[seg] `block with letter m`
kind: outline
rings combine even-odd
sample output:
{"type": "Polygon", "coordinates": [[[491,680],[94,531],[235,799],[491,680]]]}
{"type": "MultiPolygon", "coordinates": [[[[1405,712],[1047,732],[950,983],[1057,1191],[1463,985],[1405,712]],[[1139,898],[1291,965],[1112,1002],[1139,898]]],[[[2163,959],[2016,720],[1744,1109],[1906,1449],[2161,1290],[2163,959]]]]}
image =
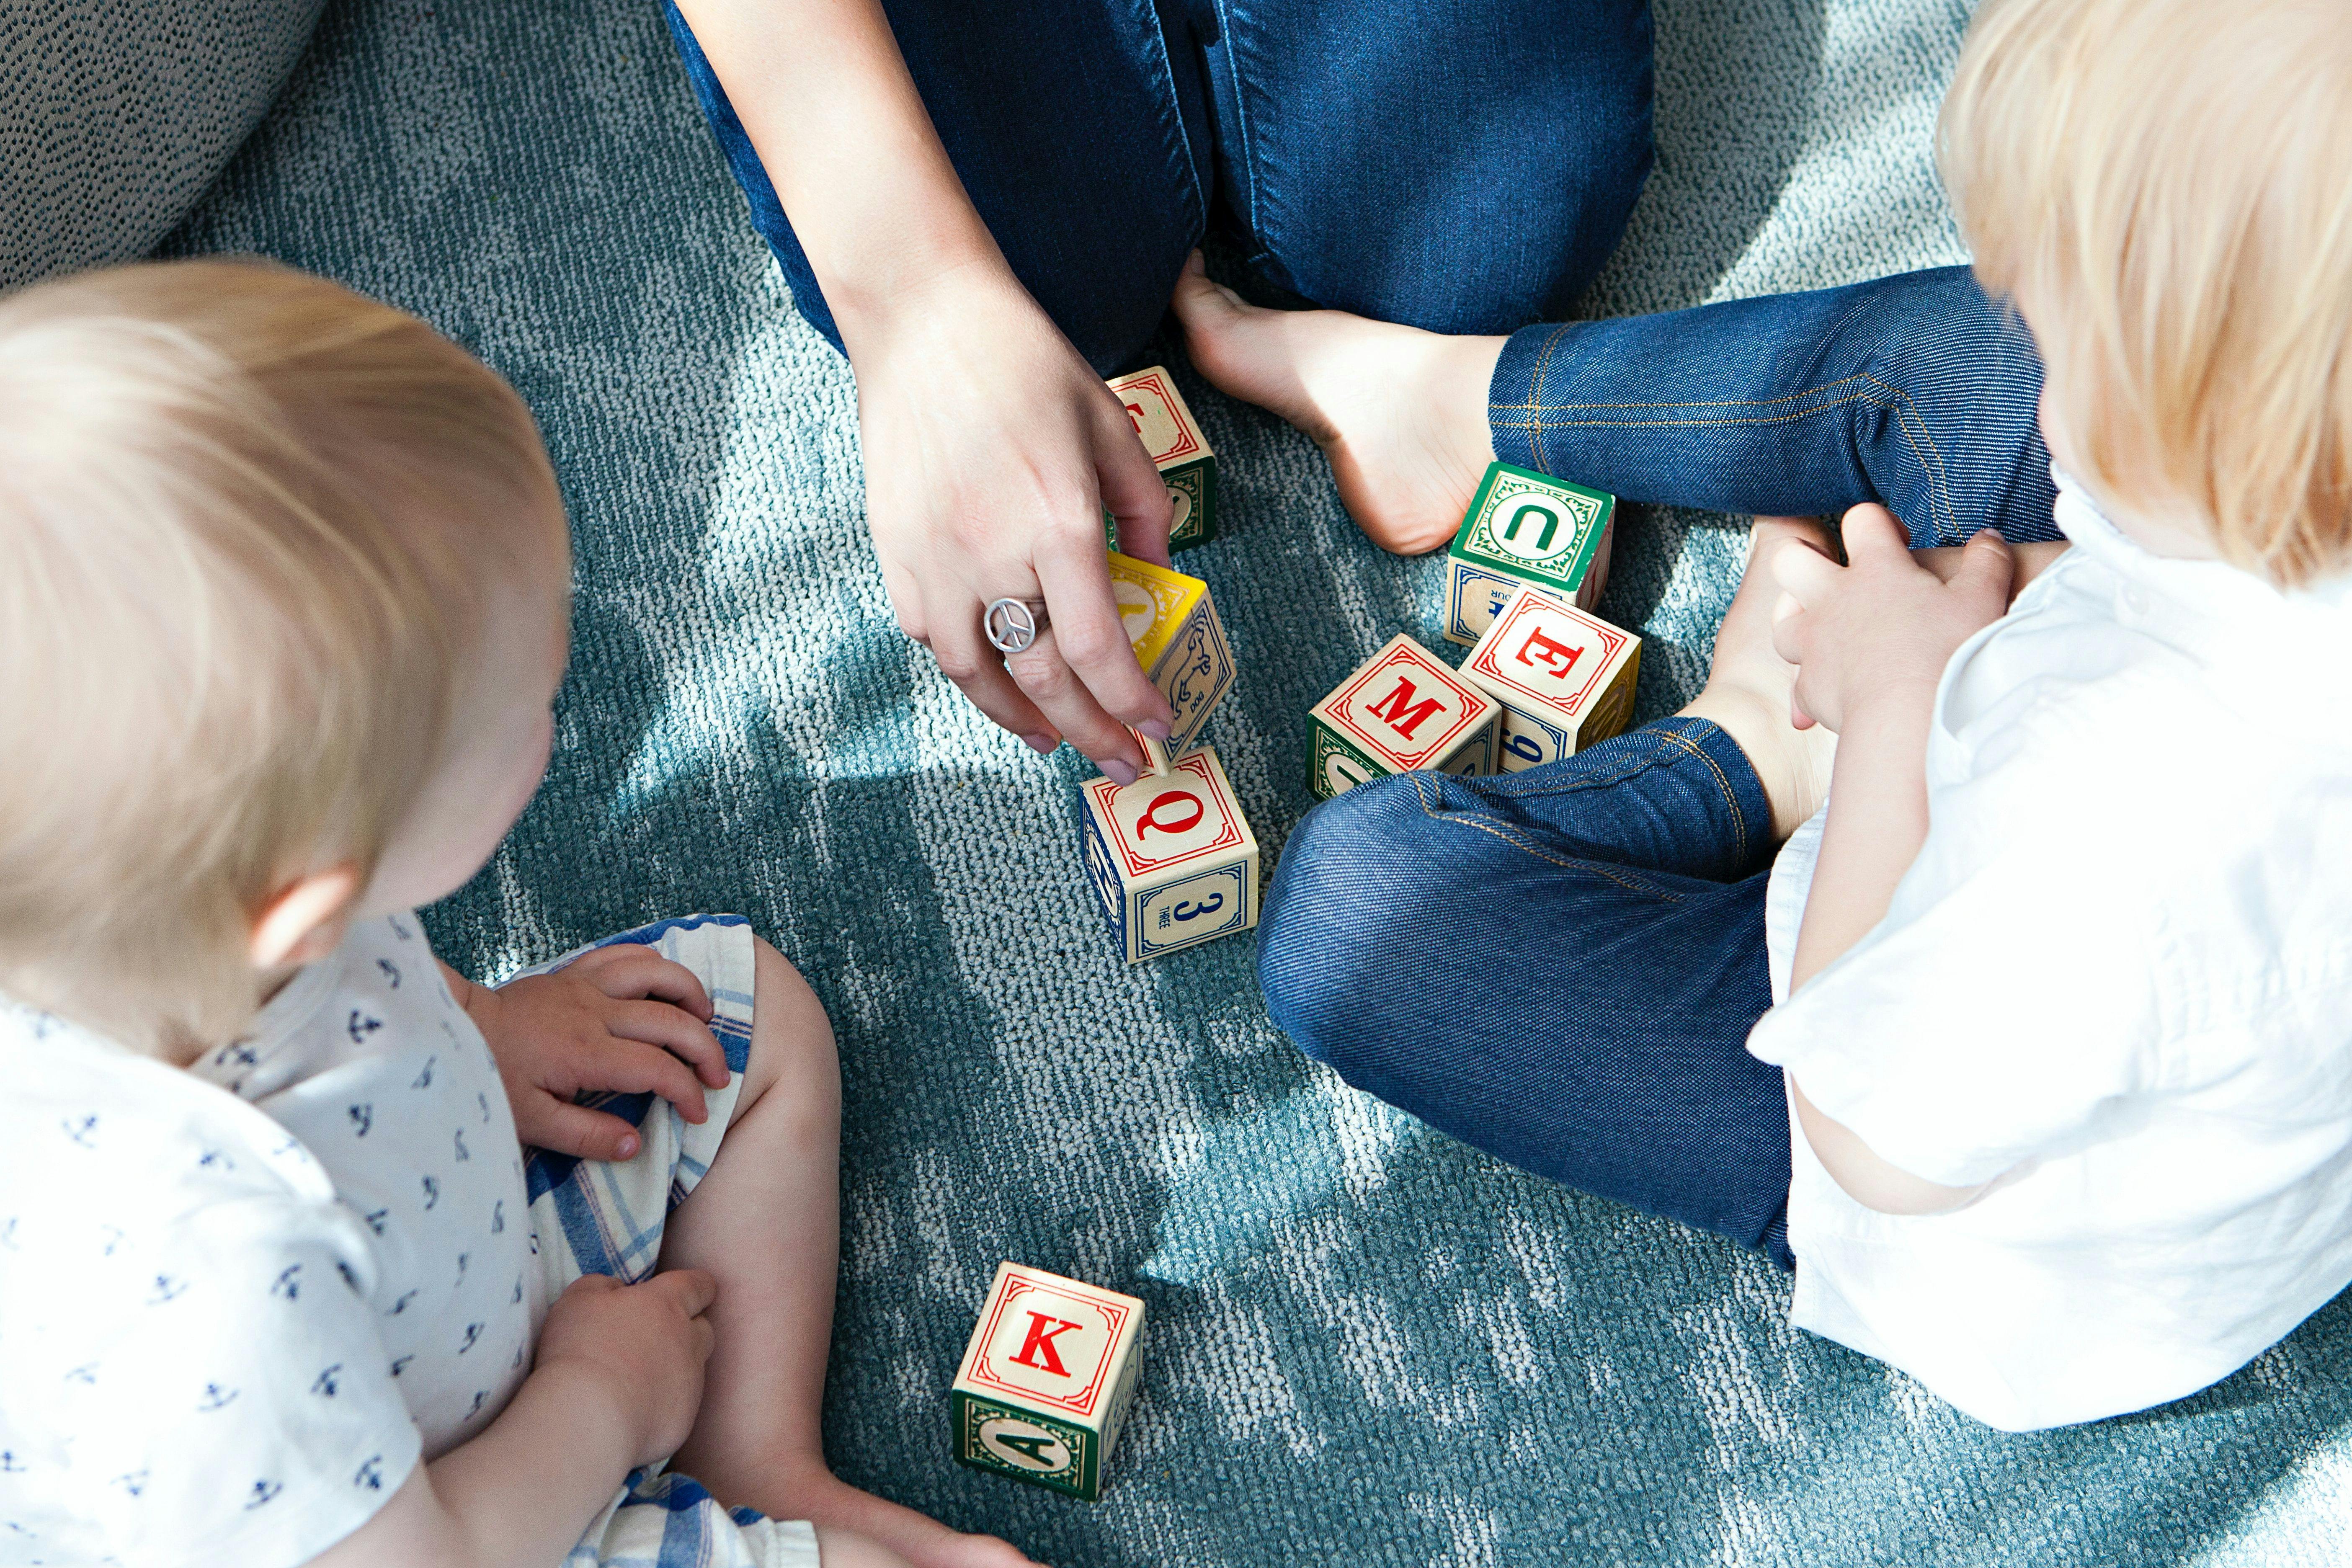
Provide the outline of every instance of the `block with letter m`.
{"type": "Polygon", "coordinates": [[[1499,705],[1407,635],[1394,637],[1311,710],[1309,790],[1323,800],[1372,779],[1426,768],[1472,777],[1495,772],[1499,705]]]}

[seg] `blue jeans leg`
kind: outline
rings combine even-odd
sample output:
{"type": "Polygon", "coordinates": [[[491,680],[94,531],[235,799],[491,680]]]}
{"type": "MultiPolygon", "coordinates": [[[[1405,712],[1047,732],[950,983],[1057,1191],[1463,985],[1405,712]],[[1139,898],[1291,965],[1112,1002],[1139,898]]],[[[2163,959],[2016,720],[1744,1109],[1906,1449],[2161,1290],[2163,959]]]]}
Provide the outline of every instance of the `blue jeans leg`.
{"type": "Polygon", "coordinates": [[[1222,35],[1206,58],[1216,124],[1218,183],[1254,249],[1253,267],[1265,280],[1315,303],[1449,333],[1498,333],[1566,312],[1618,243],[1652,163],[1653,30],[1645,0],[1213,0],[1222,35]]]}
{"type": "Polygon", "coordinates": [[[1648,726],[1552,764],[1499,777],[1460,780],[1424,772],[1362,785],[1309,813],[1289,839],[1267,897],[1260,934],[1259,973],[1271,1016],[1311,1058],[1436,1128],[1537,1174],[1765,1248],[1784,1265],[1790,1138],[1781,1072],[1748,1056],[1745,1037],[1770,1004],[1762,910],[1771,849],[1769,805],[1748,761],[1726,733],[1706,721],[1676,718],[1648,726]]]}
{"type": "MultiPolygon", "coordinates": [[[[1022,0],[1021,4],[971,4],[967,0],[883,0],[907,65],[962,183],[1016,276],[1100,374],[1125,369],[1157,329],[1185,258],[1204,231],[1210,192],[1208,124],[1195,40],[1176,0],[1162,12],[1150,0],[1022,0]]],[[[841,334],[772,185],[709,63],[671,0],[664,0],[668,23],[696,94],[749,204],[753,224],[772,248],[802,313],[838,349],[841,334]]]]}
{"type": "Polygon", "coordinates": [[[1956,543],[1990,523],[2013,542],[2055,538],[2048,453],[2034,420],[2042,367],[2023,324],[1986,296],[1965,267],[1907,273],[1844,288],[1737,300],[1658,315],[1532,327],[1512,335],[1491,382],[1489,419],[1496,450],[1504,460],[1591,484],[1634,500],[1742,513],[1825,515],[1867,500],[1885,504],[1907,525],[1915,546],[1956,543]]]}

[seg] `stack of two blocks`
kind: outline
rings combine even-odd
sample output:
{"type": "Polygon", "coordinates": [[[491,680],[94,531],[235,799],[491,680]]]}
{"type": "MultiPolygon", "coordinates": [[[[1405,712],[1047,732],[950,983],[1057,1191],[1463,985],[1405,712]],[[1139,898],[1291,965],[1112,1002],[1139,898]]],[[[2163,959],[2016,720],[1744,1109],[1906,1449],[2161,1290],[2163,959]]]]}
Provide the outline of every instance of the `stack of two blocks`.
{"type": "MultiPolygon", "coordinates": [[[[1169,702],[1174,715],[1166,746],[1136,734],[1151,770],[1129,785],[1099,776],[1083,784],[1085,863],[1125,960],[1133,963],[1255,927],[1258,911],[1258,845],[1213,748],[1196,743],[1209,716],[1235,682],[1234,656],[1204,581],[1119,553],[1108,554],[1113,591],[1139,663],[1169,702]]],[[[1169,489],[1172,508],[1171,552],[1206,542],[1215,535],[1214,455],[1165,368],[1155,367],[1110,382],[1169,489]]]]}
{"type": "Polygon", "coordinates": [[[1448,551],[1444,608],[1445,639],[1472,649],[1457,671],[1404,633],[1394,637],[1311,710],[1309,788],[1321,800],[1378,778],[1429,768],[1465,777],[1520,770],[1550,762],[1620,732],[1632,713],[1639,658],[1639,638],[1590,614],[1605,576],[1613,531],[1614,497],[1497,461],[1490,466],[1448,551]]]}

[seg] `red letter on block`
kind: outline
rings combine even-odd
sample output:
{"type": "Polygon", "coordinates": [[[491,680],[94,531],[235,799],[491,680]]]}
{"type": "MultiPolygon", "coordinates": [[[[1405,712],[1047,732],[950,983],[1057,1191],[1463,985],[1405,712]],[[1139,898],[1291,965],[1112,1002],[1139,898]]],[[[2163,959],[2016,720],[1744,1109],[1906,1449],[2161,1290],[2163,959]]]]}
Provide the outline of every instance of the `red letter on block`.
{"type": "Polygon", "coordinates": [[[1419,725],[1444,706],[1441,698],[1430,698],[1414,704],[1415,688],[1408,679],[1400,675],[1397,687],[1385,698],[1368,705],[1370,713],[1385,721],[1409,742],[1419,725]]]}
{"type": "Polygon", "coordinates": [[[1021,1350],[1013,1359],[1015,1363],[1035,1368],[1055,1376],[1066,1377],[1070,1375],[1058,1355],[1052,1342],[1060,1333],[1081,1327],[1078,1323],[1059,1320],[1045,1313],[1029,1310],[1030,1327],[1021,1350]],[[1042,1363],[1034,1358],[1041,1353],[1045,1359],[1042,1363]]]}
{"type": "Polygon", "coordinates": [[[1516,656],[1518,662],[1542,667],[1543,672],[1565,679],[1584,650],[1582,647],[1563,644],[1549,637],[1538,628],[1531,628],[1529,635],[1516,656]],[[1532,659],[1529,655],[1529,649],[1539,649],[1532,659]],[[1564,660],[1558,658],[1561,653],[1567,656],[1564,660]]]}

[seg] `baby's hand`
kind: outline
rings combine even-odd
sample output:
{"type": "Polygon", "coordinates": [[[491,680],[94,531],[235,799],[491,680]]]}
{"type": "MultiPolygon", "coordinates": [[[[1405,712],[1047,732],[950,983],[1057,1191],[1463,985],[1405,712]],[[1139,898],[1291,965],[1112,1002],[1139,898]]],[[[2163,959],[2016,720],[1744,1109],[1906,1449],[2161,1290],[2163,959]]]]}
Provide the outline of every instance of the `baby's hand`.
{"type": "Polygon", "coordinates": [[[1930,703],[1944,668],[1960,643],[2005,613],[2012,566],[2011,549],[1995,531],[1986,528],[1972,538],[1948,584],[1913,560],[1904,531],[1885,507],[1864,504],[1844,515],[1843,536],[1849,564],[1843,567],[1799,542],[1783,544],[1769,563],[1783,594],[1775,612],[1774,645],[1780,656],[1799,667],[1792,719],[1801,729],[1816,721],[1839,733],[1875,702],[1893,701],[1910,706],[1930,703]]]}
{"type": "Polygon", "coordinates": [[[701,1123],[708,1116],[704,1089],[724,1088],[730,1077],[722,1048],[707,1025],[713,1008],[694,973],[639,945],[622,943],[593,950],[554,973],[520,979],[498,989],[472,986],[465,1003],[499,1063],[521,1142],[551,1152],[600,1160],[630,1159],[639,1147],[636,1130],[622,1118],[572,1103],[584,1091],[652,1092],[673,1103],[688,1122],[701,1123]]]}
{"type": "Polygon", "coordinates": [[[705,1270],[679,1268],[659,1272],[641,1283],[627,1286],[607,1276],[589,1275],[574,1280],[549,1310],[535,1353],[534,1374],[558,1368],[600,1382],[630,1423],[638,1445],[633,1466],[666,1459],[683,1445],[698,1413],[714,1332],[705,1314],[716,1297],[716,1280],[705,1270]]]}

